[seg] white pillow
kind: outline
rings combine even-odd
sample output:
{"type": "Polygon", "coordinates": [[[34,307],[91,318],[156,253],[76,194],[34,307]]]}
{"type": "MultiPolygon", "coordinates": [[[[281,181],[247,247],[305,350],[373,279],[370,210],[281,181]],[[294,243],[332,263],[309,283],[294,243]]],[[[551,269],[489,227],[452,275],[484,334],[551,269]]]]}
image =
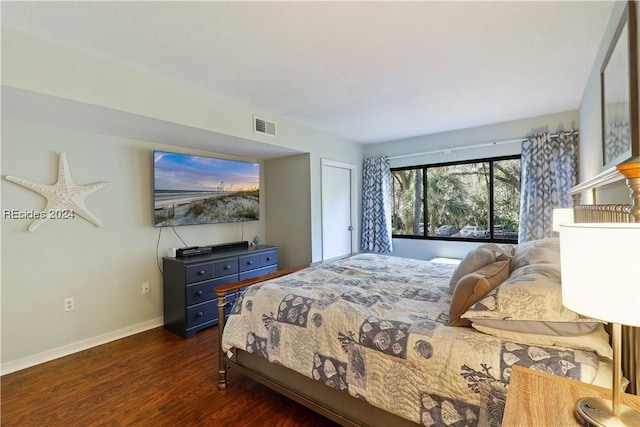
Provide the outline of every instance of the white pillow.
{"type": "Polygon", "coordinates": [[[523,333],[492,328],[473,323],[472,327],[479,331],[502,339],[525,344],[547,346],[554,346],[593,351],[599,355],[609,359],[613,359],[613,352],[609,342],[609,337],[602,324],[601,324],[593,331],[587,334],[579,336],[558,336],[546,335],[523,333]]]}

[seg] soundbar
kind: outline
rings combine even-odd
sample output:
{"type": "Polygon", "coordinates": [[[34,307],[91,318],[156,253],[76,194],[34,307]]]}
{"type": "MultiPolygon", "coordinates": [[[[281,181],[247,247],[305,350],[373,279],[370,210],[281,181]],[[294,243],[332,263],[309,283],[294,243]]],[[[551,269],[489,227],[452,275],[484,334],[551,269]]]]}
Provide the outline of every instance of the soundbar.
{"type": "Polygon", "coordinates": [[[247,249],[249,246],[248,241],[239,241],[237,242],[225,243],[216,245],[208,246],[208,247],[212,249],[213,252],[217,252],[230,250],[237,249],[247,249]]]}
{"type": "Polygon", "coordinates": [[[194,246],[190,247],[180,248],[176,250],[176,258],[184,258],[194,256],[208,255],[213,253],[227,251],[235,249],[244,249],[248,248],[248,241],[242,241],[240,242],[235,242],[215,245],[207,246],[194,246]]]}

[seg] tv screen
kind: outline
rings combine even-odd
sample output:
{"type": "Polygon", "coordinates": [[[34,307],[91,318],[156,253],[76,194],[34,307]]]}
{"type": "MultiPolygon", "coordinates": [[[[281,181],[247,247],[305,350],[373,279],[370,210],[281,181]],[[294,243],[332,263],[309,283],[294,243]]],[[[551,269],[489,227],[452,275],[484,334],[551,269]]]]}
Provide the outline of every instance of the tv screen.
{"type": "Polygon", "coordinates": [[[201,156],[159,151],[153,151],[154,165],[154,227],[251,221],[259,220],[259,164],[247,162],[201,156]]]}

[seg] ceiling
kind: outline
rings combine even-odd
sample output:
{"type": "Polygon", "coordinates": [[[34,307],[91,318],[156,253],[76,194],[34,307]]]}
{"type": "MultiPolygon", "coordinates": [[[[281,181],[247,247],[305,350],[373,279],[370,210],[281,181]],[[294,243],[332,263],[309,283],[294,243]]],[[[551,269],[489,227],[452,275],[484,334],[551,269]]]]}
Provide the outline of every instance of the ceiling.
{"type": "Polygon", "coordinates": [[[613,7],[613,1],[544,1],[336,2],[154,2],[15,2],[1,1],[2,25],[119,63],[126,64],[181,82],[218,98],[234,99],[273,116],[267,119],[286,119],[363,144],[381,142],[577,109],[613,7]]]}

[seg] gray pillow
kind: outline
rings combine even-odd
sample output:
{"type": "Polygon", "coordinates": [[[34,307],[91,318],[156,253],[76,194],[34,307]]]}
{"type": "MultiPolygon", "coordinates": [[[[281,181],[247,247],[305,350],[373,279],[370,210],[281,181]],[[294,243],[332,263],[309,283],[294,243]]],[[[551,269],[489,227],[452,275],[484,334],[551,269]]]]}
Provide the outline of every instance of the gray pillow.
{"type": "Polygon", "coordinates": [[[496,261],[500,261],[509,260],[509,261],[513,258],[515,250],[514,245],[510,244],[505,244],[487,243],[479,246],[478,248],[486,248],[494,251],[496,256],[496,261]]]}
{"type": "Polygon", "coordinates": [[[564,307],[562,301],[561,273],[559,264],[533,264],[520,267],[511,273],[507,279],[468,309],[461,317],[469,320],[474,324],[503,330],[555,336],[577,336],[592,332],[602,321],[585,317],[564,307]]]}
{"type": "Polygon", "coordinates": [[[544,238],[546,239],[535,240],[526,242],[516,245],[510,267],[512,272],[527,265],[552,264],[560,265],[560,244],[558,238],[544,238]]]}

